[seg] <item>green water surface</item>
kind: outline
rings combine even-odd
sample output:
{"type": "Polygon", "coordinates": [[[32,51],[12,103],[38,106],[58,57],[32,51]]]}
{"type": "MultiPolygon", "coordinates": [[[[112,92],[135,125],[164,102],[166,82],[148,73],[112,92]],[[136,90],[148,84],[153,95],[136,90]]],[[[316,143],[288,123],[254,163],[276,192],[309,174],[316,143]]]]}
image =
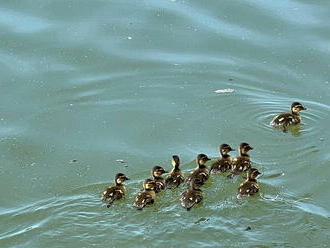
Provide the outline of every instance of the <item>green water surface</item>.
{"type": "Polygon", "coordinates": [[[329,247],[330,235],[330,180],[330,140],[330,1],[285,0],[281,1],[215,0],[202,1],[194,0],[43,0],[7,1],[1,0],[0,6],[0,247],[29,247],[33,248],[56,247],[300,247],[329,247]],[[261,196],[240,200],[235,197],[241,178],[230,180],[223,176],[212,176],[203,189],[204,199],[202,204],[188,212],[180,206],[179,197],[184,187],[158,194],[154,205],[138,212],[131,205],[144,179],[150,177],[150,169],[157,164],[171,170],[170,157],[178,153],[182,162],[181,168],[186,174],[195,167],[195,158],[198,153],[204,153],[214,158],[218,157],[218,146],[223,142],[235,147],[244,140],[256,148],[250,152],[253,163],[264,175],[259,179],[261,196]],[[302,113],[302,124],[285,133],[268,126],[274,114],[288,110],[292,101],[299,101],[309,109],[302,113]],[[100,195],[118,172],[126,173],[132,180],[127,182],[127,197],[109,209],[100,200],[100,195]],[[232,89],[226,93],[215,93],[215,90],[232,89]]]}

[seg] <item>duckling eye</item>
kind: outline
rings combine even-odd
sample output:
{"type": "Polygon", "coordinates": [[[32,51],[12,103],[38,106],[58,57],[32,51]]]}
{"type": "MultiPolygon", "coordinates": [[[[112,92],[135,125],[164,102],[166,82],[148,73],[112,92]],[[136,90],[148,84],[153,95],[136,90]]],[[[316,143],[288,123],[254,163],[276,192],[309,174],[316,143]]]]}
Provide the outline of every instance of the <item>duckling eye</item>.
{"type": "Polygon", "coordinates": [[[296,106],[293,108],[294,113],[295,112],[297,112],[301,110],[302,108],[302,106],[300,105],[296,106]]]}

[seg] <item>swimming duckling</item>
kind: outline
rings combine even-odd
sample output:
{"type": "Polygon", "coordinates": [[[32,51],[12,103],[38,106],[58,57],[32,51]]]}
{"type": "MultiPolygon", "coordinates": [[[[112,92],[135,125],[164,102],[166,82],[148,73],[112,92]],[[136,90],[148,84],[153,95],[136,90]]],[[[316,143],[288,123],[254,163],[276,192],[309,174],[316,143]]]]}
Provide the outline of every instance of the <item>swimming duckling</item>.
{"type": "Polygon", "coordinates": [[[184,176],[180,169],[179,170],[180,161],[179,156],[173,154],[171,163],[172,161],[173,168],[169,175],[168,175],[165,180],[166,186],[169,189],[178,187],[180,184],[184,182],[184,176]]]}
{"type": "Polygon", "coordinates": [[[143,190],[137,194],[134,201],[133,206],[139,210],[142,210],[146,205],[150,205],[154,203],[155,197],[155,190],[156,182],[152,179],[146,179],[143,183],[143,190]]]}
{"type": "Polygon", "coordinates": [[[231,169],[232,165],[232,159],[228,153],[231,151],[235,151],[227,144],[222,144],[220,147],[220,153],[222,157],[220,158],[212,164],[211,169],[211,173],[222,172],[226,172],[226,171],[231,169]]]}
{"type": "Polygon", "coordinates": [[[291,112],[283,113],[278,115],[277,114],[269,124],[275,127],[283,127],[283,131],[285,132],[287,131],[287,127],[291,125],[298,124],[301,122],[301,117],[298,113],[302,110],[304,110],[308,109],[304,107],[301,103],[297,102],[293,102],[291,106],[291,112]]]}
{"type": "Polygon", "coordinates": [[[129,180],[129,179],[126,175],[122,173],[118,173],[115,177],[115,185],[109,187],[104,191],[102,195],[102,199],[103,201],[107,201],[108,203],[107,207],[109,208],[113,203],[116,200],[122,199],[126,192],[126,190],[123,184],[124,181],[129,180]]]}
{"type": "Polygon", "coordinates": [[[206,162],[210,160],[207,155],[203,154],[199,154],[196,159],[197,167],[189,176],[187,179],[187,184],[189,187],[191,179],[197,179],[203,184],[208,180],[210,173],[208,169],[205,164],[206,162]]]}
{"type": "Polygon", "coordinates": [[[252,148],[248,143],[243,142],[245,143],[241,143],[239,148],[240,154],[239,156],[233,159],[232,167],[232,171],[231,175],[228,176],[232,178],[235,175],[237,175],[250,169],[251,168],[251,164],[250,157],[247,153],[248,151],[253,150],[253,146],[252,148]]]}
{"type": "Polygon", "coordinates": [[[155,187],[155,192],[158,193],[163,190],[165,189],[165,179],[161,177],[161,175],[168,172],[164,170],[161,166],[155,166],[152,170],[152,172],[153,178],[156,184],[155,187]]]}
{"type": "Polygon", "coordinates": [[[182,207],[187,209],[187,211],[191,211],[189,210],[195,205],[202,201],[203,197],[203,193],[201,189],[200,191],[200,187],[204,184],[199,180],[200,179],[194,178],[190,181],[190,188],[182,193],[181,200],[180,198],[182,207]]]}
{"type": "Polygon", "coordinates": [[[255,168],[251,168],[247,173],[247,180],[240,184],[240,185],[238,189],[238,197],[250,196],[259,192],[259,186],[256,179],[258,175],[262,174],[255,168]]]}

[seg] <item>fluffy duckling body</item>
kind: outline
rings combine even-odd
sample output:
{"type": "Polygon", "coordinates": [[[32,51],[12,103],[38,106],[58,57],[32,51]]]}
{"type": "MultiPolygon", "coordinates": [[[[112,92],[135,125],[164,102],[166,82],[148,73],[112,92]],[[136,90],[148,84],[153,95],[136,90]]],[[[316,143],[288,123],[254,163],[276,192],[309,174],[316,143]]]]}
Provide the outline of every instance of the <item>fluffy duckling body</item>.
{"type": "Polygon", "coordinates": [[[276,115],[270,123],[270,125],[274,126],[275,127],[283,127],[284,131],[286,131],[288,126],[298,124],[301,122],[301,117],[298,113],[302,110],[306,110],[306,109],[301,103],[297,102],[293,102],[291,106],[291,112],[283,113],[276,115]]]}
{"type": "Polygon", "coordinates": [[[239,156],[233,159],[232,168],[232,175],[237,175],[250,169],[251,168],[251,164],[250,157],[247,153],[249,152],[247,151],[253,150],[253,146],[252,148],[248,143],[241,143],[239,149],[240,153],[239,156]]]}
{"type": "Polygon", "coordinates": [[[107,207],[109,208],[113,203],[116,200],[123,198],[126,192],[126,189],[124,185],[123,184],[124,181],[129,180],[129,179],[126,175],[122,173],[118,173],[115,177],[115,185],[113,185],[109,187],[103,192],[102,196],[102,200],[108,202],[108,203],[107,207]]]}
{"type": "Polygon", "coordinates": [[[154,191],[157,193],[165,189],[165,179],[162,177],[161,176],[162,174],[167,173],[161,166],[155,166],[152,170],[153,179],[154,179],[156,185],[154,191]]]}
{"type": "Polygon", "coordinates": [[[203,154],[199,154],[196,159],[197,167],[189,176],[187,179],[187,183],[188,187],[191,183],[191,180],[194,179],[200,180],[198,181],[202,184],[203,184],[208,180],[210,173],[208,169],[205,164],[206,162],[210,160],[207,155],[203,154]]]}
{"type": "Polygon", "coordinates": [[[180,162],[179,156],[173,154],[171,163],[172,161],[173,168],[169,175],[166,177],[165,182],[167,188],[169,188],[169,189],[178,187],[180,184],[184,182],[184,176],[182,172],[179,168],[180,162]]]}
{"type": "Polygon", "coordinates": [[[143,190],[137,194],[134,201],[133,206],[139,210],[142,210],[146,205],[150,205],[154,203],[155,197],[155,190],[156,182],[152,179],[146,179],[143,184],[143,190]]]}
{"type": "Polygon", "coordinates": [[[221,144],[219,151],[220,149],[221,158],[220,158],[212,164],[211,169],[211,173],[224,172],[231,170],[232,166],[232,159],[228,153],[231,151],[235,151],[227,144],[221,144]]]}
{"type": "Polygon", "coordinates": [[[200,186],[202,186],[204,184],[195,178],[190,181],[190,188],[182,193],[181,198],[181,203],[182,207],[186,209],[188,211],[190,211],[191,208],[202,201],[203,197],[203,193],[201,189],[200,191],[200,186]]]}
{"type": "Polygon", "coordinates": [[[248,171],[247,176],[247,180],[240,184],[240,185],[238,189],[238,197],[242,197],[249,196],[253,195],[259,192],[259,187],[258,183],[256,179],[259,174],[261,174],[257,169],[253,168],[252,168],[248,171]]]}

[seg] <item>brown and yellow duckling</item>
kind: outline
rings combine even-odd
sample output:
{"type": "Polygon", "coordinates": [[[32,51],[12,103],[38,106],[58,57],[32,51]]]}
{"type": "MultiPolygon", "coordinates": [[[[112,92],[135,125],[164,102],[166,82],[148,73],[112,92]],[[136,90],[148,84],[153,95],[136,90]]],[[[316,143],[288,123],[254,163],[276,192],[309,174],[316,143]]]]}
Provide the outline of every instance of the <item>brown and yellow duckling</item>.
{"type": "Polygon", "coordinates": [[[194,178],[190,181],[190,185],[189,189],[188,189],[181,194],[181,203],[182,207],[186,209],[188,211],[190,211],[191,208],[202,201],[203,197],[203,193],[201,189],[200,191],[200,187],[204,184],[199,180],[200,179],[194,178]]]}
{"type": "Polygon", "coordinates": [[[210,173],[208,169],[205,164],[206,162],[210,160],[207,155],[203,154],[199,154],[196,159],[197,167],[189,176],[187,179],[187,185],[189,186],[191,182],[192,179],[198,179],[201,184],[203,184],[208,180],[210,173]]]}
{"type": "Polygon", "coordinates": [[[231,170],[232,166],[232,159],[228,153],[235,150],[231,148],[230,145],[226,144],[221,144],[219,151],[220,149],[221,158],[220,158],[212,164],[211,169],[211,173],[224,172],[231,170]]]}
{"type": "Polygon", "coordinates": [[[164,170],[161,166],[155,166],[152,170],[152,175],[155,182],[156,183],[155,188],[155,192],[158,193],[163,190],[165,189],[165,180],[161,175],[168,172],[164,170]]]}
{"type": "Polygon", "coordinates": [[[175,155],[173,155],[172,158],[172,164],[173,168],[170,173],[165,179],[165,183],[167,188],[169,188],[169,189],[178,187],[180,184],[184,182],[184,175],[180,169],[179,170],[180,161],[179,156],[175,155]]]}
{"type": "Polygon", "coordinates": [[[126,192],[125,186],[123,184],[124,181],[129,180],[129,179],[126,175],[122,173],[118,173],[115,177],[115,185],[113,185],[109,187],[103,192],[102,196],[102,200],[108,202],[107,206],[108,208],[112,205],[114,201],[123,198],[126,192]]]}
{"type": "Polygon", "coordinates": [[[287,131],[288,126],[298,124],[301,122],[301,117],[298,113],[302,110],[306,110],[306,109],[301,103],[297,102],[293,102],[291,106],[291,112],[283,113],[276,115],[270,123],[270,125],[274,126],[275,127],[283,127],[283,131],[287,131]]]}
{"type": "Polygon", "coordinates": [[[251,164],[250,157],[248,154],[249,151],[254,149],[247,143],[243,142],[242,144],[241,142],[239,149],[240,153],[239,156],[233,159],[232,167],[232,171],[231,175],[228,176],[232,178],[235,175],[237,175],[243,172],[245,172],[251,168],[251,164]]]}
{"type": "Polygon", "coordinates": [[[251,168],[247,173],[247,180],[246,180],[242,183],[240,185],[238,189],[238,197],[250,196],[255,194],[259,192],[259,187],[258,183],[256,179],[261,173],[255,168],[251,168]]]}
{"type": "Polygon", "coordinates": [[[134,201],[133,206],[139,210],[142,210],[146,205],[150,205],[154,203],[155,197],[155,192],[156,182],[152,179],[146,179],[143,183],[143,190],[137,194],[134,201]]]}

